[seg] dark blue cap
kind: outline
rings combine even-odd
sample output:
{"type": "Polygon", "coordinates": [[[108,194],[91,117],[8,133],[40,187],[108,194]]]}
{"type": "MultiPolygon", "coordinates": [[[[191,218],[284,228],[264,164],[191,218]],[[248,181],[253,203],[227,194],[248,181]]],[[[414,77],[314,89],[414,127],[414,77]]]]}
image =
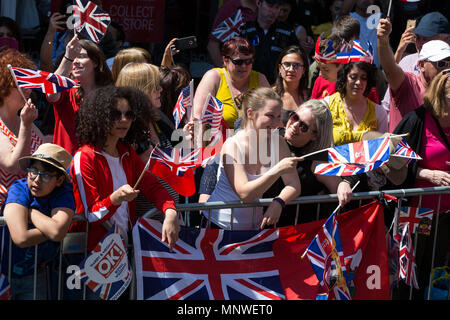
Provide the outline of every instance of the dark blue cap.
{"type": "Polygon", "coordinates": [[[449,25],[448,21],[441,13],[437,12],[432,12],[423,16],[420,21],[417,27],[410,32],[425,37],[432,37],[438,34],[443,33],[449,33],[449,25]]]}

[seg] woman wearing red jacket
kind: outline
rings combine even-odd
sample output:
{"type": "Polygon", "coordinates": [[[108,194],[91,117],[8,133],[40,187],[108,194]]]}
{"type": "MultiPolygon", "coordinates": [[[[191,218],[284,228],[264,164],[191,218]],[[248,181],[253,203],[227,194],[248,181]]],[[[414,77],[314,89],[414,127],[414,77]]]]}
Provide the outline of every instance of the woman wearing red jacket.
{"type": "MultiPolygon", "coordinates": [[[[87,95],[80,107],[75,120],[79,140],[82,146],[76,152],[72,161],[71,174],[73,181],[77,214],[84,214],[89,222],[89,234],[88,249],[92,250],[108,231],[108,226],[115,223],[125,241],[136,221],[135,210],[135,199],[140,192],[161,211],[165,214],[162,230],[162,241],[167,241],[170,251],[178,238],[179,226],[175,204],[173,200],[165,189],[154,176],[146,172],[136,189],[133,189],[145,165],[131,146],[138,138],[146,133],[149,117],[150,103],[146,95],[137,89],[126,87],[119,87],[107,86],[95,90],[87,95]]],[[[85,226],[81,223],[73,223],[70,231],[85,231],[85,226]]]]}

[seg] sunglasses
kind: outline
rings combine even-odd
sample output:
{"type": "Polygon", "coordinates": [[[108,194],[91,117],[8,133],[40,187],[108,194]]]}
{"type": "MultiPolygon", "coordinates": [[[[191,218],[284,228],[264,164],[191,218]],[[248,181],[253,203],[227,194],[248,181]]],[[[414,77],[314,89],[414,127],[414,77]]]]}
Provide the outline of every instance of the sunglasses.
{"type": "MultiPolygon", "coordinates": [[[[299,122],[299,127],[301,131],[301,132],[305,133],[309,131],[310,127],[309,125],[302,121],[296,112],[294,112],[290,115],[289,120],[294,123],[299,122]]],[[[314,132],[316,131],[311,131],[314,132]]]]}
{"type": "Polygon", "coordinates": [[[248,65],[252,64],[254,61],[254,59],[253,58],[243,59],[232,59],[231,57],[227,56],[225,57],[230,60],[234,65],[238,65],[239,66],[243,64],[248,65]]]}
{"type": "Polygon", "coordinates": [[[281,64],[285,70],[286,70],[292,67],[295,71],[299,69],[299,68],[303,68],[304,66],[304,65],[299,63],[293,62],[295,63],[287,62],[282,62],[281,64]]]}
{"type": "Polygon", "coordinates": [[[436,68],[441,69],[445,69],[450,68],[450,61],[446,60],[439,60],[441,61],[432,62],[430,61],[436,68]]]}
{"type": "Polygon", "coordinates": [[[133,121],[137,118],[136,117],[135,113],[131,110],[129,110],[124,113],[116,109],[114,109],[111,111],[111,115],[114,121],[116,121],[121,120],[123,116],[127,119],[133,121]]]}
{"type": "Polygon", "coordinates": [[[54,175],[47,172],[41,172],[33,168],[27,168],[26,170],[28,174],[28,176],[31,180],[35,180],[37,176],[40,176],[40,179],[43,181],[41,182],[47,183],[51,181],[53,177],[57,177],[57,175],[54,175]]]}

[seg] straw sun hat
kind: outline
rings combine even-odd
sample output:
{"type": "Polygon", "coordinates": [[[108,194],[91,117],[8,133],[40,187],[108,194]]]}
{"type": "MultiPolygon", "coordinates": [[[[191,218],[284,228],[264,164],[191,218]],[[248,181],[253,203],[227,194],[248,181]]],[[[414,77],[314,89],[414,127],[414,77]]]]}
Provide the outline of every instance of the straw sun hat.
{"type": "MultiPolygon", "coordinates": [[[[397,144],[401,141],[402,137],[397,136],[390,139],[390,156],[388,162],[380,167],[386,177],[395,185],[399,185],[405,181],[407,174],[407,167],[408,159],[399,157],[392,156],[396,148],[397,144]]],[[[362,140],[367,140],[374,139],[391,136],[391,133],[382,133],[375,131],[366,131],[362,136],[362,140]]]]}
{"type": "Polygon", "coordinates": [[[67,172],[67,168],[69,167],[72,157],[65,149],[57,145],[50,143],[46,143],[40,145],[36,151],[30,156],[23,157],[19,159],[19,165],[24,172],[29,166],[30,161],[34,159],[47,163],[51,165],[56,169],[62,172],[65,176],[65,182],[71,182],[71,178],[67,172]]]}

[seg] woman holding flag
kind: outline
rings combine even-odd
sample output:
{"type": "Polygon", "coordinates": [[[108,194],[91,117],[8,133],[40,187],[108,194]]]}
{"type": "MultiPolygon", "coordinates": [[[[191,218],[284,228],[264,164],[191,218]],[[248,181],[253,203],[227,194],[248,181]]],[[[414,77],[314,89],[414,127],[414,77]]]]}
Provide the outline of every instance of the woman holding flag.
{"type": "MultiPolygon", "coordinates": [[[[82,146],[75,154],[71,166],[71,175],[73,180],[75,201],[77,209],[76,213],[85,215],[89,222],[89,234],[88,249],[92,250],[107,232],[113,223],[117,226],[124,240],[127,241],[129,233],[136,222],[135,207],[135,198],[141,193],[161,211],[165,216],[162,229],[162,241],[166,241],[171,250],[178,238],[179,224],[175,204],[167,191],[150,172],[144,171],[144,164],[132,147],[146,131],[149,118],[150,103],[148,97],[140,90],[130,87],[121,87],[107,86],[95,90],[86,96],[77,114],[76,123],[77,134],[82,146]],[[139,180],[141,185],[136,185],[139,180]]],[[[75,222],[71,227],[70,231],[85,231],[84,223],[75,222]]]]}
{"type": "Polygon", "coordinates": [[[84,97],[89,93],[97,88],[112,84],[112,77],[111,72],[106,63],[104,54],[98,45],[91,41],[78,38],[76,34],[67,45],[64,57],[55,73],[64,76],[70,76],[74,79],[80,81],[80,87],[53,94],[47,96],[48,101],[53,104],[55,117],[55,125],[53,143],[64,147],[72,156],[79,146],[75,131],[75,116],[84,97]]]}
{"type": "Polygon", "coordinates": [[[36,68],[35,64],[25,55],[13,49],[8,49],[2,52],[0,59],[0,151],[0,189],[0,206],[4,201],[9,187],[15,180],[26,177],[26,173],[19,167],[18,159],[31,154],[44,142],[44,136],[40,131],[32,122],[37,119],[38,113],[36,108],[29,98],[32,90],[26,89],[19,89],[8,67],[9,64],[15,67],[30,68],[36,68]]]}

